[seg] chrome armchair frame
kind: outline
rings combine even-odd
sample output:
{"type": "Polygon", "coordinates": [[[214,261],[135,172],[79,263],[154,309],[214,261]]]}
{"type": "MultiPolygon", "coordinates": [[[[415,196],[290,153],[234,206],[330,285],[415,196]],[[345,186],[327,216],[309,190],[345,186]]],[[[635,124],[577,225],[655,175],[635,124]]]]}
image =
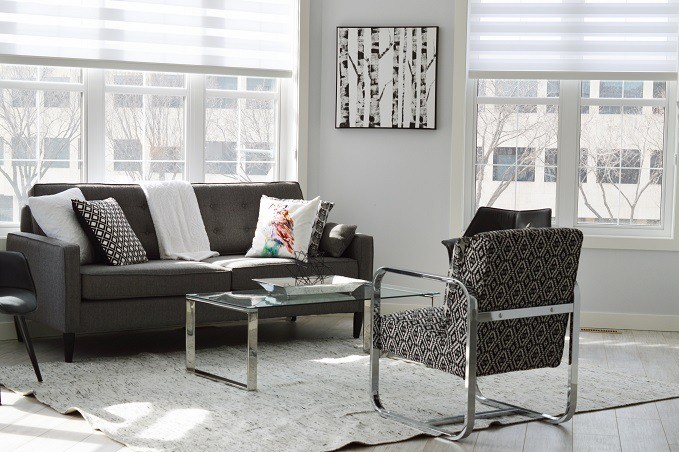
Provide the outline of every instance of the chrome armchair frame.
{"type": "Polygon", "coordinates": [[[375,347],[374,338],[371,336],[370,357],[370,396],[374,407],[382,417],[393,419],[432,435],[455,441],[460,440],[470,435],[473,430],[475,419],[493,418],[510,414],[518,414],[556,424],[568,421],[575,413],[577,397],[578,359],[580,304],[579,286],[575,283],[573,303],[495,311],[479,312],[477,299],[470,294],[462,282],[454,278],[396,268],[382,267],[375,272],[373,283],[374,293],[371,302],[371,331],[375,334],[374,324],[376,315],[380,314],[382,280],[386,273],[390,273],[436,281],[459,286],[463,292],[468,304],[465,383],[466,395],[466,410],[464,414],[421,421],[387,410],[380,399],[379,388],[379,361],[382,350],[375,347]],[[564,413],[556,416],[542,413],[485,397],[478,387],[476,371],[477,328],[479,323],[561,314],[570,313],[571,329],[572,333],[569,342],[571,361],[569,365],[569,377],[566,408],[564,413]],[[460,431],[451,431],[440,426],[464,423],[460,431]],[[476,402],[496,409],[476,412],[476,402]]]}

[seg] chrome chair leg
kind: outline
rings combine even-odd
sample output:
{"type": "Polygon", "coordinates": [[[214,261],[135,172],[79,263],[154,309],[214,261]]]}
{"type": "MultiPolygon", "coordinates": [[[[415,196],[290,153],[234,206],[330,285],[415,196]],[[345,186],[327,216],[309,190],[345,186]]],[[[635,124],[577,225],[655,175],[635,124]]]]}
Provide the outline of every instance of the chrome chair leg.
{"type": "MultiPolygon", "coordinates": [[[[374,407],[382,417],[393,419],[432,435],[439,436],[452,441],[464,439],[472,433],[475,419],[476,373],[477,323],[476,315],[478,311],[476,299],[466,294],[469,303],[468,308],[466,353],[465,386],[467,392],[466,413],[460,417],[460,422],[464,422],[462,429],[456,432],[441,428],[440,425],[450,424],[439,422],[442,420],[421,421],[387,410],[380,399],[379,390],[379,361],[382,350],[376,346],[374,339],[376,335],[371,338],[370,351],[370,396],[374,407]]],[[[374,292],[371,304],[371,331],[376,331],[375,321],[379,318],[381,299],[381,281],[386,271],[377,271],[374,281],[374,292]]]]}
{"type": "MultiPolygon", "coordinates": [[[[479,319],[478,305],[476,299],[468,293],[465,287],[461,285],[468,303],[465,382],[467,397],[465,414],[421,421],[387,410],[379,397],[379,361],[382,350],[376,346],[375,338],[380,336],[374,333],[370,339],[370,396],[374,407],[382,417],[393,419],[429,434],[453,441],[460,440],[472,434],[475,418],[483,419],[492,418],[513,414],[518,414],[538,419],[555,424],[561,423],[571,419],[576,410],[579,334],[580,299],[579,286],[575,283],[573,309],[570,314],[571,328],[571,337],[569,341],[569,348],[571,361],[569,367],[569,381],[566,410],[561,416],[554,416],[485,397],[478,386],[476,372],[477,331],[479,322],[494,321],[483,312],[484,319],[479,319]],[[475,403],[477,399],[482,404],[497,409],[475,413],[475,403]],[[439,426],[456,424],[464,422],[463,428],[455,433],[439,426]]],[[[380,317],[381,295],[381,282],[386,272],[390,270],[379,268],[373,280],[374,292],[370,308],[370,331],[378,331],[379,327],[376,323],[380,317]]],[[[461,284],[456,279],[424,274],[426,279],[433,279],[454,284],[461,284]]],[[[410,271],[394,271],[402,274],[412,276],[410,271]]]]}
{"type": "Polygon", "coordinates": [[[562,423],[571,419],[575,413],[577,401],[579,346],[580,316],[580,298],[579,287],[576,282],[574,293],[574,307],[573,311],[570,315],[570,323],[571,336],[569,339],[569,344],[570,362],[568,372],[568,383],[566,407],[564,413],[557,415],[552,415],[544,413],[540,413],[529,409],[493,399],[488,398],[484,396],[477,384],[476,389],[476,398],[481,404],[499,409],[500,410],[514,411],[514,413],[541,420],[554,424],[562,423]]]}
{"type": "Polygon", "coordinates": [[[448,418],[442,419],[435,419],[428,421],[421,421],[387,410],[384,406],[380,398],[379,391],[379,361],[381,350],[372,346],[370,355],[371,377],[371,399],[374,407],[382,417],[395,420],[434,436],[438,436],[453,441],[464,439],[472,433],[476,416],[475,409],[475,392],[474,385],[471,385],[466,382],[467,395],[467,406],[468,410],[466,415],[462,415],[454,422],[447,422],[448,418]],[[461,430],[457,431],[453,431],[439,427],[443,425],[447,425],[464,422],[461,430]]]}

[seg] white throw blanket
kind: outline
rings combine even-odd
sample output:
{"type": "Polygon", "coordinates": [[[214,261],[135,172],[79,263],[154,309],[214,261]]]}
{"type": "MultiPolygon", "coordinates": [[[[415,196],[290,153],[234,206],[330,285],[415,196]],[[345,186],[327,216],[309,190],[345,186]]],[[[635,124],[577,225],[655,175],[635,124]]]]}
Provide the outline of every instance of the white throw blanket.
{"type": "Polygon", "coordinates": [[[190,183],[183,181],[162,181],[158,182],[144,182],[140,184],[146,196],[158,239],[160,255],[161,259],[178,259],[199,261],[220,254],[210,250],[210,244],[202,218],[194,190],[190,183]]]}

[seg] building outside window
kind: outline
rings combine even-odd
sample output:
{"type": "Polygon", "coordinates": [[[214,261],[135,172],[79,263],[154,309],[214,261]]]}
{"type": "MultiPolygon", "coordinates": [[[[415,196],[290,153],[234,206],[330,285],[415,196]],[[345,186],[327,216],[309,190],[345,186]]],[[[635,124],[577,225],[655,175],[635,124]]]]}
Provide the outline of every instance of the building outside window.
{"type": "Polygon", "coordinates": [[[81,69],[32,66],[0,65],[0,100],[6,107],[0,110],[0,140],[5,156],[0,162],[0,195],[4,201],[1,222],[18,224],[20,207],[27,202],[28,191],[37,181],[52,182],[79,182],[84,180],[82,148],[83,95],[85,88],[81,69]]]}
{"type": "Polygon", "coordinates": [[[21,206],[26,203],[28,190],[37,182],[71,182],[94,181],[126,183],[144,180],[188,179],[187,160],[195,161],[193,180],[212,182],[245,181],[271,181],[279,178],[281,81],[274,77],[210,76],[152,72],[8,65],[0,65],[0,94],[6,106],[0,113],[0,223],[17,225],[21,206]],[[89,124],[102,123],[101,136],[94,136],[99,129],[91,128],[88,142],[102,143],[87,150],[81,134],[87,109],[89,124]],[[201,105],[204,109],[204,129],[190,130],[187,119],[201,105]],[[197,160],[193,155],[196,149],[187,147],[188,134],[203,135],[204,148],[197,160]],[[204,90],[192,92],[193,102],[189,102],[189,80],[203,84],[204,90]],[[84,92],[89,92],[88,103],[98,96],[102,99],[101,108],[85,104],[84,92]],[[101,163],[100,170],[83,164],[85,153],[90,160],[101,163]]]}
{"type": "Polygon", "coordinates": [[[478,81],[475,105],[476,116],[474,205],[515,209],[552,208],[556,218],[566,219],[571,212],[557,213],[558,199],[570,198],[577,212],[566,223],[585,227],[605,226],[608,234],[614,226],[620,234],[628,227],[657,229],[662,228],[667,214],[663,208],[666,194],[663,187],[666,119],[666,82],[638,81],[510,81],[486,79],[478,81]],[[562,168],[559,152],[575,152],[562,147],[563,137],[559,136],[560,125],[567,122],[575,127],[579,138],[577,158],[566,159],[577,164],[576,168],[562,168]],[[576,84],[581,98],[559,98],[564,83],[576,84]],[[572,103],[568,110],[581,112],[579,117],[564,117],[559,110],[560,102],[572,103]],[[576,181],[564,180],[562,174],[572,174],[576,181]],[[522,88],[530,96],[515,96],[522,88]]]}
{"type": "Polygon", "coordinates": [[[278,80],[270,78],[208,76],[206,80],[207,91],[205,121],[205,177],[207,182],[264,181],[273,180],[277,171],[278,159],[280,92],[280,84],[278,80]]]}
{"type": "Polygon", "coordinates": [[[556,170],[559,99],[553,95],[559,91],[558,82],[550,81],[512,81],[485,79],[478,82],[476,101],[476,123],[475,145],[477,150],[475,165],[474,206],[492,206],[511,209],[518,208],[556,208],[556,170]]]}

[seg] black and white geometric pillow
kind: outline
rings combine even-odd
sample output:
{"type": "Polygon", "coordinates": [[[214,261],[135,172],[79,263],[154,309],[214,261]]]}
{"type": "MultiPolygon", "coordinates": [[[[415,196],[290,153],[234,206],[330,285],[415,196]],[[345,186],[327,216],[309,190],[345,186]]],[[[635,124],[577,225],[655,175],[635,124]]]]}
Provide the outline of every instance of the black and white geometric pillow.
{"type": "Polygon", "coordinates": [[[334,206],[334,203],[326,201],[321,201],[313,227],[310,244],[308,250],[308,254],[310,257],[314,257],[318,256],[319,252],[320,243],[327,220],[330,212],[334,206]]]}
{"type": "Polygon", "coordinates": [[[146,253],[141,243],[129,224],[120,206],[114,198],[109,198],[104,200],[84,201],[73,199],[72,204],[74,210],[86,233],[88,233],[94,244],[106,260],[109,265],[119,266],[147,262],[148,260],[146,253]]]}

